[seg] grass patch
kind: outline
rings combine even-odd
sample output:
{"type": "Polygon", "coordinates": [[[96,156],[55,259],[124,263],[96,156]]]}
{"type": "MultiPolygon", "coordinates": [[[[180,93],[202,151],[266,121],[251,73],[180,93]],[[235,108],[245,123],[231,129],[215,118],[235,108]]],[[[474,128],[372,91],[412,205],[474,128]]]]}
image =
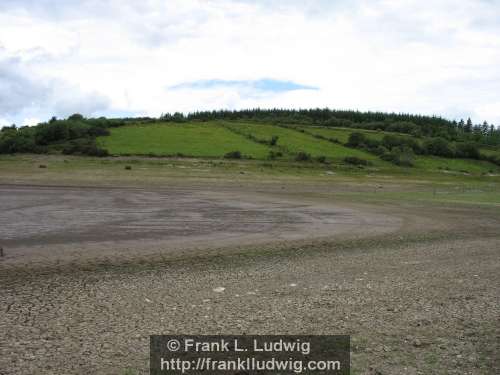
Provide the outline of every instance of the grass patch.
{"type": "Polygon", "coordinates": [[[348,142],[349,137],[351,133],[356,132],[364,134],[366,138],[381,141],[385,135],[390,134],[397,134],[395,133],[389,133],[380,131],[359,129],[341,128],[318,127],[314,126],[304,126],[298,128],[304,130],[310,133],[322,136],[326,138],[339,140],[338,141],[343,144],[348,142]]]}
{"type": "Polygon", "coordinates": [[[482,174],[493,173],[497,174],[500,173],[500,167],[486,161],[469,159],[454,159],[431,156],[419,156],[415,160],[415,167],[419,169],[438,171],[443,173],[466,174],[482,174]]]}
{"type": "Polygon", "coordinates": [[[230,131],[222,126],[212,123],[198,123],[178,124],[166,124],[138,125],[128,126],[111,129],[111,135],[97,138],[97,142],[99,146],[109,151],[111,155],[140,155],[173,156],[214,157],[222,157],[226,154],[238,150],[244,157],[263,159],[267,157],[270,150],[268,146],[256,143],[230,131]]]}
{"type": "Polygon", "coordinates": [[[274,136],[278,136],[277,147],[292,155],[296,155],[301,152],[309,154],[313,158],[324,156],[331,160],[340,161],[344,158],[350,156],[378,162],[379,164],[383,163],[375,156],[363,151],[350,148],[321,139],[318,139],[308,134],[295,130],[273,125],[269,125],[249,123],[227,123],[228,128],[234,128],[239,132],[250,135],[258,139],[266,140],[270,139],[274,136]]]}

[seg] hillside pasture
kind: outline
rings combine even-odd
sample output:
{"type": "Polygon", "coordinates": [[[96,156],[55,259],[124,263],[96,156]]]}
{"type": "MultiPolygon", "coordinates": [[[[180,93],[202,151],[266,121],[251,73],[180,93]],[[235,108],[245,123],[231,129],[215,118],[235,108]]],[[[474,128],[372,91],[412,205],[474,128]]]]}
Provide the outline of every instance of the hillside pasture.
{"type": "Polygon", "coordinates": [[[423,169],[429,171],[442,171],[443,173],[466,174],[482,174],[493,173],[497,174],[500,173],[500,168],[494,164],[487,161],[468,159],[454,159],[432,156],[423,156],[419,155],[415,160],[415,169],[423,169]]]}
{"type": "Polygon", "coordinates": [[[226,126],[244,134],[250,135],[259,140],[269,141],[274,136],[278,136],[277,148],[282,148],[288,153],[292,155],[302,152],[308,153],[313,157],[324,156],[333,160],[340,160],[348,156],[361,158],[379,163],[383,163],[375,156],[369,153],[363,151],[350,148],[325,140],[316,138],[308,134],[289,128],[272,125],[248,123],[228,123],[226,126]]]}
{"type": "Polygon", "coordinates": [[[354,132],[362,133],[367,137],[365,138],[381,141],[385,135],[390,134],[397,134],[395,133],[389,133],[380,131],[376,131],[360,129],[338,128],[321,127],[313,126],[303,126],[298,128],[311,134],[315,134],[330,139],[337,139],[340,143],[345,144],[348,142],[350,135],[354,132]]]}
{"type": "Polygon", "coordinates": [[[97,138],[99,146],[108,150],[111,155],[145,155],[168,156],[217,157],[222,157],[227,153],[234,151],[240,151],[243,156],[260,159],[266,158],[270,150],[268,146],[251,141],[217,124],[193,123],[186,123],[180,124],[167,123],[163,124],[139,125],[127,126],[111,129],[111,135],[97,138]]]}

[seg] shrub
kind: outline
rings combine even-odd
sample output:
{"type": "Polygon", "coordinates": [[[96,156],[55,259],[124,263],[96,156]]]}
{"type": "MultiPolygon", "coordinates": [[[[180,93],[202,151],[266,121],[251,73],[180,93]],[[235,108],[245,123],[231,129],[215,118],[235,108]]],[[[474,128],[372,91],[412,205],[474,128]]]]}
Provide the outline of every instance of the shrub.
{"type": "Polygon", "coordinates": [[[109,154],[107,150],[99,148],[96,146],[94,145],[85,150],[85,154],[89,156],[104,157],[109,156],[109,154]]]}
{"type": "Polygon", "coordinates": [[[366,148],[370,150],[370,151],[375,149],[381,145],[381,142],[377,140],[373,139],[365,138],[365,142],[364,144],[366,148]]]}
{"type": "Polygon", "coordinates": [[[371,150],[374,154],[379,156],[389,152],[389,150],[385,147],[381,145],[378,146],[378,147],[371,150]]]}
{"type": "Polygon", "coordinates": [[[350,134],[348,141],[346,145],[350,147],[360,147],[366,144],[366,138],[364,134],[359,132],[354,132],[350,134]]]}
{"type": "Polygon", "coordinates": [[[100,157],[104,157],[109,155],[108,151],[100,148],[96,145],[94,139],[87,139],[79,139],[68,142],[65,146],[62,151],[63,154],[76,154],[92,156],[100,157]]]}
{"type": "Polygon", "coordinates": [[[371,164],[370,162],[364,159],[353,156],[349,156],[351,157],[345,157],[343,160],[345,163],[355,165],[361,165],[366,166],[371,164]]]}
{"type": "Polygon", "coordinates": [[[278,145],[277,144],[279,137],[274,135],[271,138],[270,142],[268,143],[272,146],[278,145]]]}
{"type": "Polygon", "coordinates": [[[433,138],[425,141],[423,146],[424,152],[430,155],[433,155],[447,157],[453,157],[454,153],[450,146],[449,142],[446,139],[439,137],[433,138]]]}
{"type": "Polygon", "coordinates": [[[282,152],[276,152],[271,150],[269,153],[268,158],[272,160],[283,156],[282,152]]]}
{"type": "Polygon", "coordinates": [[[325,157],[327,156],[321,155],[319,157],[318,155],[315,159],[317,162],[322,163],[326,163],[327,158],[325,157]]]}
{"type": "Polygon", "coordinates": [[[130,170],[133,168],[129,165],[127,165],[126,167],[125,165],[125,170],[130,170]]]}
{"type": "Polygon", "coordinates": [[[240,151],[233,151],[226,153],[224,156],[224,158],[229,159],[241,159],[242,157],[242,155],[240,151]]]}
{"type": "Polygon", "coordinates": [[[310,161],[311,159],[311,155],[305,152],[301,151],[296,154],[295,159],[297,161],[310,161]]]}
{"type": "Polygon", "coordinates": [[[412,167],[414,164],[414,154],[412,149],[407,146],[401,147],[394,147],[389,153],[385,153],[380,156],[381,160],[389,161],[397,165],[401,166],[412,167]]]}
{"type": "Polygon", "coordinates": [[[88,131],[89,136],[93,137],[102,136],[106,136],[110,135],[110,134],[109,130],[103,127],[97,126],[93,126],[89,128],[88,131]]]}
{"type": "Polygon", "coordinates": [[[482,156],[482,159],[486,160],[490,162],[499,166],[500,166],[500,158],[499,156],[491,155],[489,156],[482,156]]]}
{"type": "Polygon", "coordinates": [[[473,143],[468,142],[466,143],[457,143],[456,146],[456,157],[463,158],[479,159],[480,157],[480,153],[478,147],[473,143]]]}
{"type": "Polygon", "coordinates": [[[391,150],[396,147],[406,147],[411,148],[414,153],[421,153],[422,149],[419,143],[414,139],[405,136],[389,135],[385,135],[382,141],[382,145],[389,150],[391,150]]]}
{"type": "Polygon", "coordinates": [[[79,114],[80,113],[76,113],[68,117],[68,120],[73,121],[79,121],[84,120],[84,119],[83,115],[79,114]]]}

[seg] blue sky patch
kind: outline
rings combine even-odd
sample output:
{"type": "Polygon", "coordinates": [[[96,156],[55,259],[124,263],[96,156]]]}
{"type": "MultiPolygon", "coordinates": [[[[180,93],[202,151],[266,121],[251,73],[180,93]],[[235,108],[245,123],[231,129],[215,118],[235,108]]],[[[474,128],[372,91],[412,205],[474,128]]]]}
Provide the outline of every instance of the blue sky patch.
{"type": "Polygon", "coordinates": [[[182,83],[169,87],[171,89],[191,89],[198,90],[218,88],[232,88],[230,87],[245,89],[252,89],[257,91],[277,93],[298,90],[318,90],[318,87],[304,85],[296,83],[292,81],[287,81],[271,79],[247,80],[229,80],[214,79],[210,80],[202,80],[182,83]]]}

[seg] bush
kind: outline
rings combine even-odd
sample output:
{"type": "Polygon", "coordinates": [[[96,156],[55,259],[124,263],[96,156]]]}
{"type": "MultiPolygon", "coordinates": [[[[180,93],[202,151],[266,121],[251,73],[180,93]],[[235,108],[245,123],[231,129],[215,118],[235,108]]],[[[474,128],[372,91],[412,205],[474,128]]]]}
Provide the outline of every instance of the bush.
{"type": "Polygon", "coordinates": [[[319,157],[318,155],[315,159],[317,162],[322,163],[326,163],[327,158],[325,157],[327,156],[321,155],[319,157]]]}
{"type": "Polygon", "coordinates": [[[385,153],[380,156],[381,160],[389,161],[397,165],[401,166],[410,167],[414,166],[414,154],[411,148],[407,146],[401,147],[394,147],[389,153],[385,153]]]}
{"type": "Polygon", "coordinates": [[[242,157],[242,155],[240,151],[233,151],[226,153],[224,156],[224,158],[229,159],[241,159],[242,157]]]}
{"type": "Polygon", "coordinates": [[[282,152],[276,152],[271,150],[269,153],[268,158],[272,160],[283,156],[282,152]]]}
{"type": "Polygon", "coordinates": [[[30,133],[26,131],[13,129],[9,131],[3,132],[0,137],[0,154],[4,154],[20,152],[33,152],[37,153],[40,147],[36,145],[34,140],[30,133]]]}
{"type": "Polygon", "coordinates": [[[371,150],[374,154],[379,156],[384,154],[389,153],[389,150],[385,147],[381,145],[378,146],[378,147],[371,150]]]}
{"type": "MultiPolygon", "coordinates": [[[[73,121],[80,121],[84,120],[84,119],[83,115],[79,114],[80,113],[76,113],[68,117],[68,120],[73,121]]],[[[54,122],[53,120],[52,122],[54,122]]]]}
{"type": "Polygon", "coordinates": [[[422,149],[419,143],[414,139],[405,136],[389,135],[385,135],[382,141],[382,145],[389,150],[398,147],[404,147],[411,148],[414,153],[421,153],[422,149]]]}
{"type": "Polygon", "coordinates": [[[310,161],[311,159],[311,155],[305,152],[301,151],[296,154],[295,159],[297,161],[310,161]]]}
{"type": "Polygon", "coordinates": [[[500,166],[500,158],[499,156],[491,155],[489,156],[482,156],[482,159],[486,160],[490,162],[499,166],[500,166]]]}
{"type": "Polygon", "coordinates": [[[381,142],[377,140],[373,139],[366,138],[364,143],[365,147],[366,148],[371,152],[375,149],[381,146],[381,142]]]}
{"type": "Polygon", "coordinates": [[[104,157],[109,156],[109,154],[107,150],[99,148],[97,146],[93,146],[87,149],[85,154],[89,156],[104,157]]]}
{"type": "Polygon", "coordinates": [[[100,148],[96,145],[94,139],[87,139],[79,139],[68,142],[65,146],[62,151],[63,154],[75,154],[93,156],[100,157],[104,157],[109,155],[108,151],[100,148]]]}
{"type": "Polygon", "coordinates": [[[439,137],[433,138],[425,141],[423,146],[424,152],[430,155],[440,156],[447,157],[453,157],[454,153],[450,146],[449,142],[446,139],[439,137]]]}
{"type": "Polygon", "coordinates": [[[366,166],[371,164],[370,162],[364,159],[353,156],[349,157],[345,157],[343,160],[345,163],[355,165],[361,165],[366,166]]]}
{"type": "Polygon", "coordinates": [[[93,126],[89,128],[88,131],[89,136],[93,137],[102,136],[106,136],[110,135],[110,134],[109,130],[103,127],[97,126],[93,126]]]}
{"type": "Polygon", "coordinates": [[[468,142],[466,143],[457,143],[456,146],[456,152],[455,150],[456,157],[461,158],[479,159],[480,157],[480,152],[477,146],[473,143],[468,142]]]}
{"type": "Polygon", "coordinates": [[[274,135],[271,138],[270,142],[268,143],[272,146],[278,145],[277,144],[279,137],[274,135]]]}
{"type": "Polygon", "coordinates": [[[350,134],[348,141],[346,144],[349,147],[354,147],[356,148],[364,146],[366,143],[366,138],[364,134],[359,132],[354,132],[350,134]]]}

